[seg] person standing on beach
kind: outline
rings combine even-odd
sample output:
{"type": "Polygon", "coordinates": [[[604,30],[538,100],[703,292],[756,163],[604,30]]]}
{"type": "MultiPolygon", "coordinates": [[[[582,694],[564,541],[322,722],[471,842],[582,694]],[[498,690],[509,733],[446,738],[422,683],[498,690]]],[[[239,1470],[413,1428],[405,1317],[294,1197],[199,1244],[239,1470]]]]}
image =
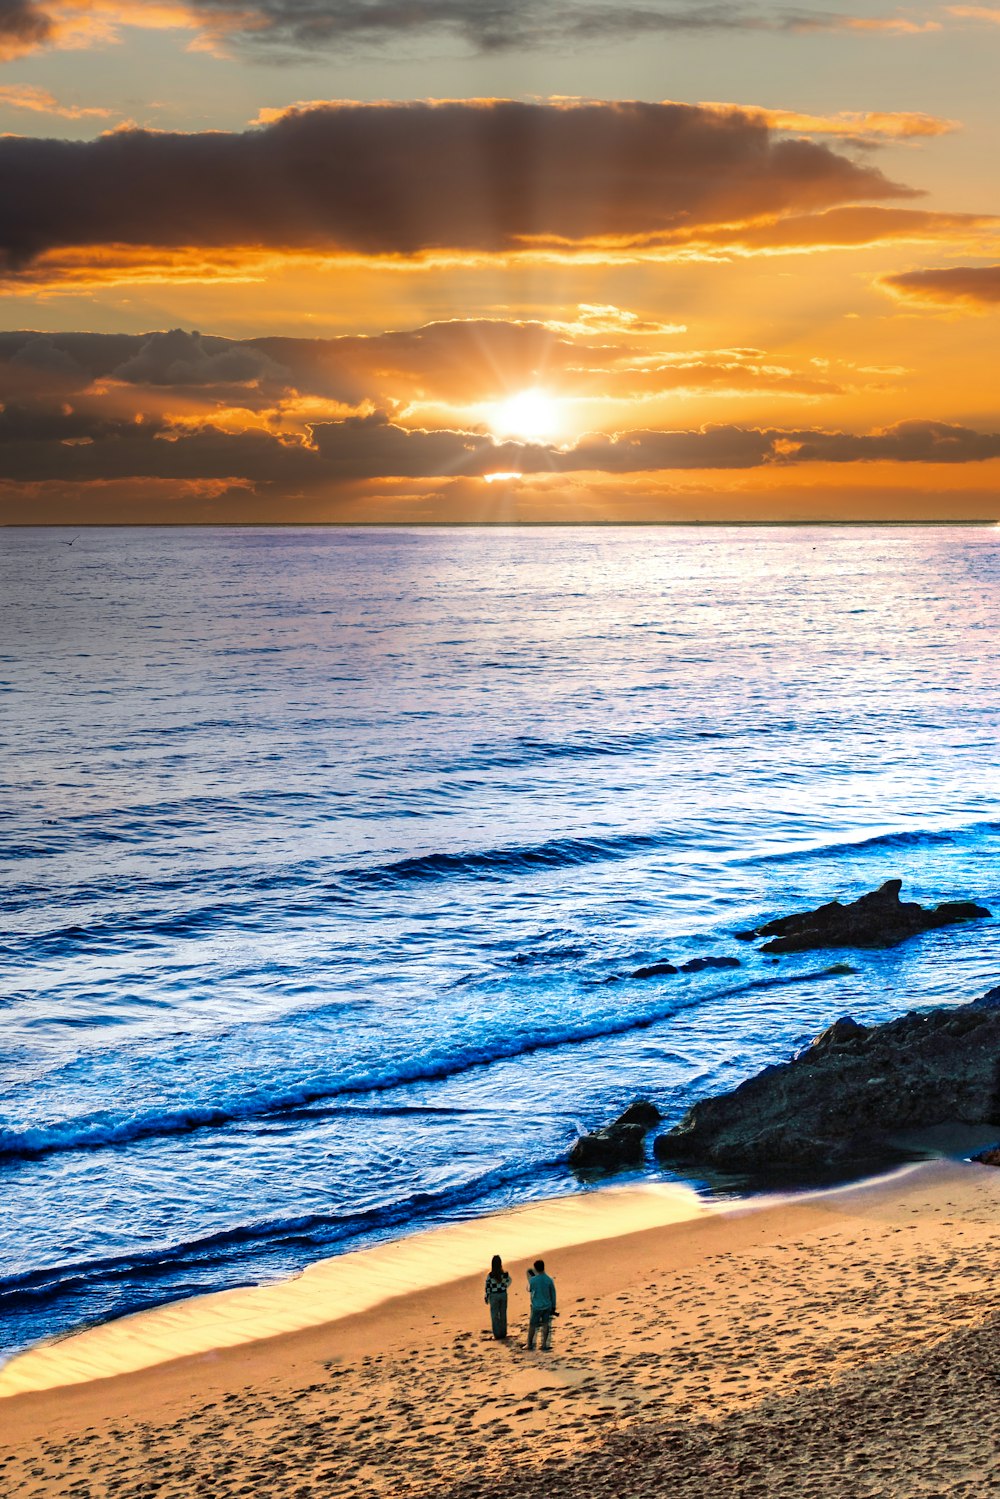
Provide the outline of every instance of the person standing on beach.
{"type": "Polygon", "coordinates": [[[551,1322],[556,1313],[556,1289],[554,1281],[545,1271],[544,1261],[538,1258],[527,1272],[530,1301],[530,1315],[527,1342],[528,1349],[534,1349],[536,1332],[541,1329],[541,1349],[546,1352],[551,1346],[551,1322]]]}
{"type": "Polygon", "coordinates": [[[502,1340],[507,1337],[507,1300],[511,1277],[504,1269],[500,1255],[494,1255],[491,1264],[491,1269],[485,1281],[485,1300],[490,1310],[493,1339],[502,1340]]]}

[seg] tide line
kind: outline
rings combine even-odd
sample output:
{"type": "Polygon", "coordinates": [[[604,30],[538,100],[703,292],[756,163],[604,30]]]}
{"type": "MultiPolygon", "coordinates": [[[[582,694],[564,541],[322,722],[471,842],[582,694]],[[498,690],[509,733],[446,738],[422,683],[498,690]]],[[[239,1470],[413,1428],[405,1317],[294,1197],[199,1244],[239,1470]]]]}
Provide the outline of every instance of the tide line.
{"type": "Polygon", "coordinates": [[[554,1199],[426,1231],[384,1244],[316,1262],[298,1275],[272,1284],[224,1291],[178,1301],[96,1326],[25,1351],[0,1369],[0,1398],[127,1375],[181,1358],[202,1355],[312,1328],[365,1312],[390,1299],[425,1290],[486,1270],[494,1252],[511,1262],[543,1255],[583,1242],[615,1238],[700,1218],[715,1211],[690,1188],[672,1184],[652,1184],[638,1188],[610,1187],[554,1199]]]}

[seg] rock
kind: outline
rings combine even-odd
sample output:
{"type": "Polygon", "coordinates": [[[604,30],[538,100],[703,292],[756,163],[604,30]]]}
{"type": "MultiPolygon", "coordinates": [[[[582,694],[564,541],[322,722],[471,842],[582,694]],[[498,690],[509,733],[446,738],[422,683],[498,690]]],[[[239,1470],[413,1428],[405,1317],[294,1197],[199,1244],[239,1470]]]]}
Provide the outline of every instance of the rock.
{"type": "Polygon", "coordinates": [[[996,1146],[988,1149],[970,1158],[975,1162],[996,1167],[1000,1167],[1000,1146],[996,1146]]]}
{"type": "Polygon", "coordinates": [[[641,1164],[644,1158],[644,1143],[647,1130],[660,1122],[663,1116],[653,1103],[645,1099],[635,1099],[611,1125],[579,1137],[570,1151],[569,1162],[573,1167],[610,1169],[641,1164]]]}
{"type": "Polygon", "coordinates": [[[686,973],[699,972],[706,968],[723,969],[737,968],[741,966],[740,960],[731,956],[708,956],[704,957],[696,957],[682,964],[680,971],[686,973]]]}
{"type": "Polygon", "coordinates": [[[971,1003],[976,1007],[984,1009],[1000,1009],[1000,986],[995,986],[971,1003]]]}
{"type": "Polygon", "coordinates": [[[970,901],[947,901],[934,908],[925,908],[914,902],[900,902],[901,880],[893,879],[845,906],[835,899],[813,910],[776,919],[750,931],[735,934],[744,941],[764,936],[772,938],[759,951],[766,953],[799,952],[821,948],[842,947],[878,948],[895,945],[914,935],[951,924],[991,916],[989,909],[970,901]]]}
{"type": "Polygon", "coordinates": [[[694,957],[679,966],[666,962],[659,962],[639,968],[631,974],[632,978],[645,979],[663,974],[694,973],[708,968],[727,969],[741,967],[740,959],[730,956],[714,956],[694,957]]]}
{"type": "Polygon", "coordinates": [[[647,1131],[646,1126],[636,1123],[618,1127],[612,1126],[578,1137],[570,1152],[569,1162],[572,1167],[587,1169],[595,1168],[609,1169],[642,1164],[644,1157],[644,1144],[647,1131]]]}
{"type": "Polygon", "coordinates": [[[677,966],[667,962],[659,962],[639,968],[631,974],[631,978],[644,979],[665,974],[676,974],[679,970],[677,966]]]}
{"type": "Polygon", "coordinates": [[[843,1016],[828,1027],[810,1043],[811,1048],[821,1048],[831,1046],[838,1046],[859,1039],[861,1035],[867,1033],[868,1028],[861,1025],[849,1016],[843,1016]]]}
{"type": "Polygon", "coordinates": [[[803,1177],[901,1157],[891,1138],[900,1131],[944,1124],[1000,1124],[1000,1006],[974,1003],[911,1013],[882,1025],[864,1027],[846,1016],[839,1019],[790,1062],[769,1067],[729,1093],[695,1104],[677,1126],[655,1139],[656,1158],[758,1175],[782,1174],[803,1177]]]}
{"type": "Polygon", "coordinates": [[[637,1099],[621,1114],[611,1127],[613,1129],[632,1124],[639,1124],[648,1129],[661,1122],[663,1116],[655,1104],[645,1099],[637,1099]]]}

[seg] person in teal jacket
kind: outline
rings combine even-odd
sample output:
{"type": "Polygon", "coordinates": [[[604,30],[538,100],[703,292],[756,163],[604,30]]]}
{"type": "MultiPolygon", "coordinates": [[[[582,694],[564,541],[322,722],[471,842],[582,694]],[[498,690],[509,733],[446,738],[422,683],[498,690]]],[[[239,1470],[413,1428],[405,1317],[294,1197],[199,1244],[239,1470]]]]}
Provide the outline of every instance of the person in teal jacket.
{"type": "Polygon", "coordinates": [[[554,1281],[545,1271],[544,1261],[538,1258],[527,1272],[530,1302],[530,1315],[527,1342],[528,1349],[534,1349],[536,1332],[541,1330],[541,1349],[546,1352],[551,1346],[551,1320],[557,1314],[556,1303],[556,1289],[554,1281]]]}

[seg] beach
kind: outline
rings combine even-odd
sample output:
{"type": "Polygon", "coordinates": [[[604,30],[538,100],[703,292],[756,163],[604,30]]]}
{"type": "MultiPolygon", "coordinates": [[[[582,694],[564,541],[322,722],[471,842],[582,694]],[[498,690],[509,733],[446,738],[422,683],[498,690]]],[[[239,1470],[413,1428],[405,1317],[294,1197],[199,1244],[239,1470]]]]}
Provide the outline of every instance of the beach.
{"type": "Polygon", "coordinates": [[[302,1298],[311,1271],[292,1282],[314,1323],[274,1334],[273,1286],[192,1300],[32,1352],[0,1371],[0,1411],[4,1493],[21,1496],[181,1496],[438,1495],[448,1499],[512,1495],[985,1495],[1000,1491],[1000,1324],[995,1276],[1000,1237],[1000,1172],[938,1159],[841,1189],[705,1207],[679,1189],[596,1192],[425,1234],[328,1262],[340,1279],[302,1298]],[[527,1241],[534,1235],[561,1298],[551,1352],[525,1349],[527,1241]],[[513,1273],[508,1342],[490,1338],[481,1282],[495,1251],[513,1273]],[[181,1355],[186,1330],[216,1325],[218,1346],[174,1358],[161,1320],[155,1363],[134,1367],[143,1327],[169,1315],[181,1355]],[[86,1379],[74,1351],[89,1338],[104,1360],[103,1377],[86,1379]],[[466,1268],[477,1237],[481,1239],[481,1272],[466,1268]]]}

